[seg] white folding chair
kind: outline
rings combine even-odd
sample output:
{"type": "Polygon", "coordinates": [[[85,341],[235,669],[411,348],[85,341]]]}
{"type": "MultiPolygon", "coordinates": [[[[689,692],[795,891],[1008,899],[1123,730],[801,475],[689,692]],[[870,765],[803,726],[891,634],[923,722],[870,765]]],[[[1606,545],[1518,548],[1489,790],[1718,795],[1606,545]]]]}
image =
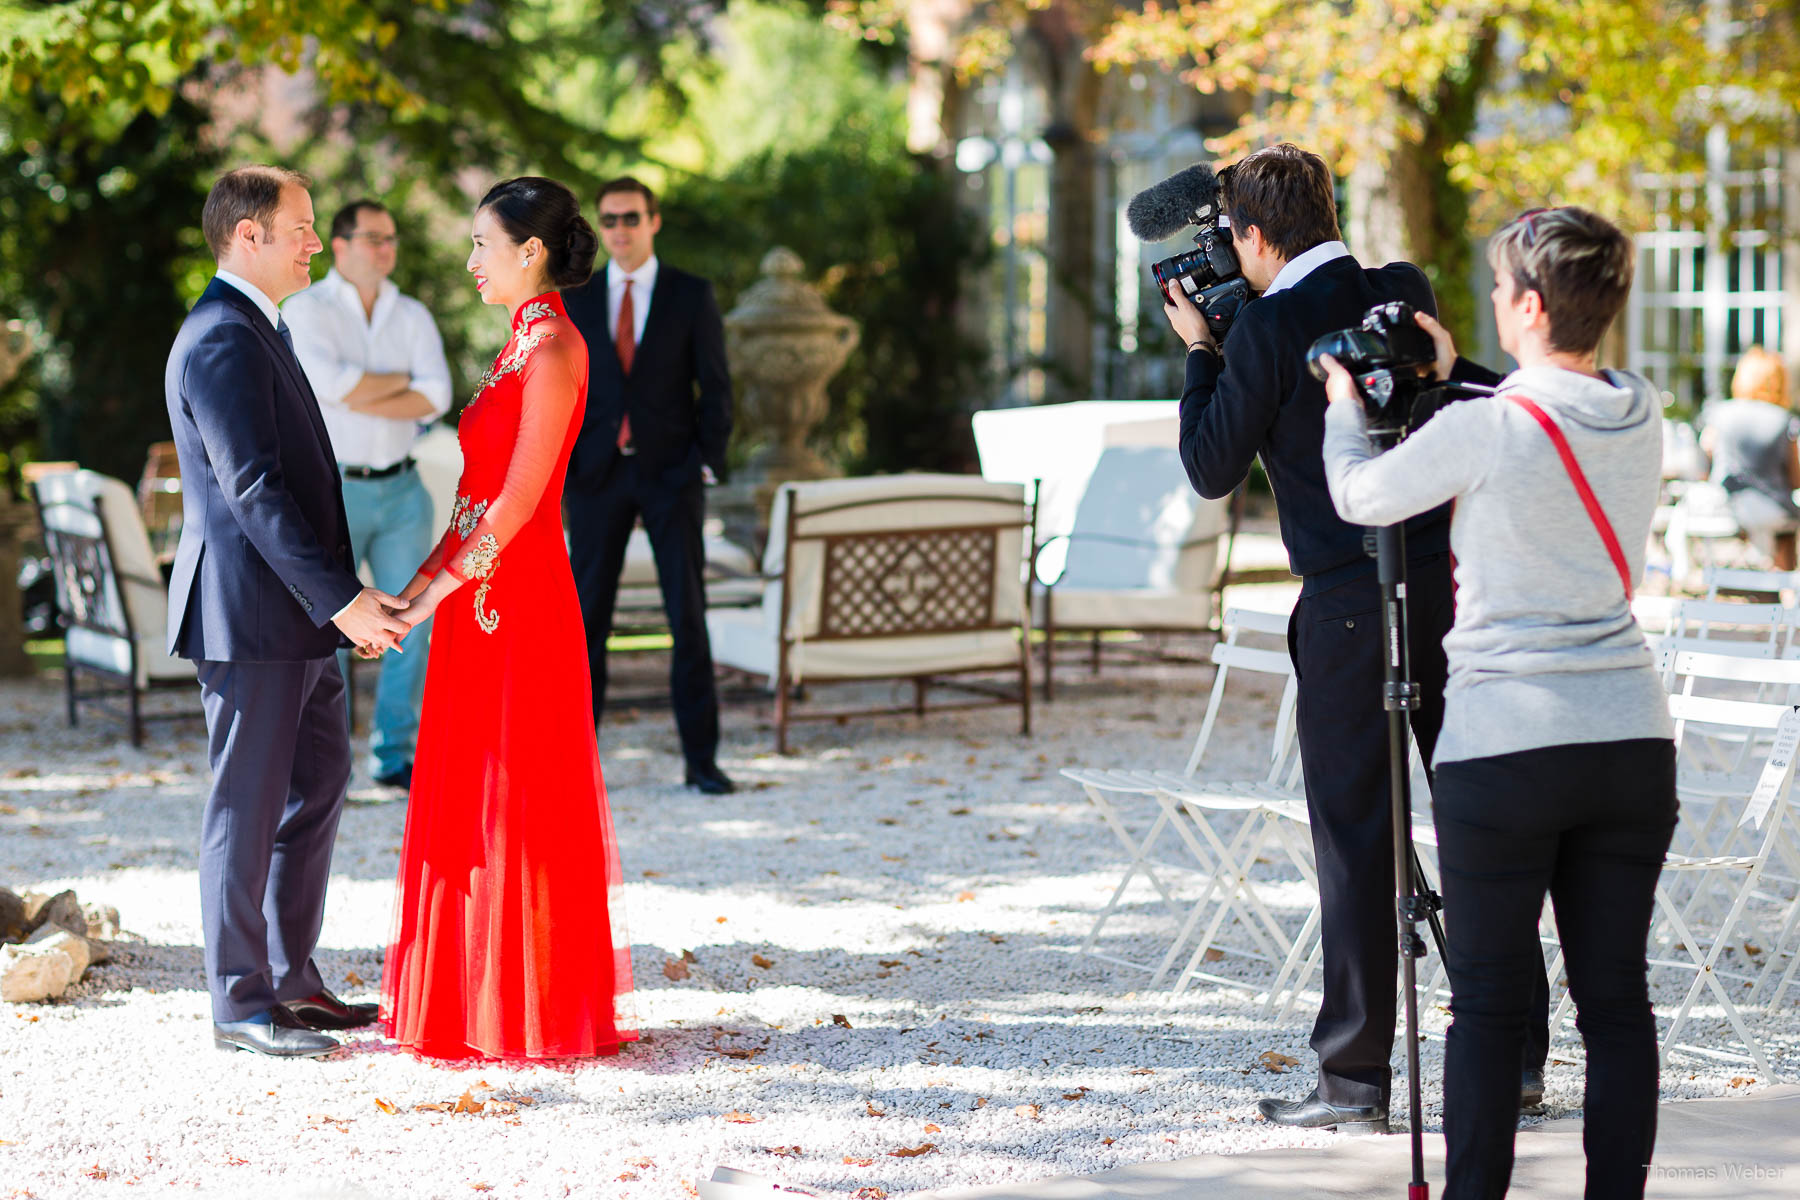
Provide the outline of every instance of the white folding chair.
{"type": "Polygon", "coordinates": [[[1165,954],[1159,966],[1098,952],[1097,947],[1103,930],[1117,911],[1129,886],[1141,874],[1148,880],[1177,919],[1182,908],[1157,871],[1198,871],[1208,879],[1208,894],[1216,888],[1220,862],[1189,829],[1177,828],[1177,839],[1187,846],[1191,860],[1179,865],[1152,857],[1177,814],[1175,807],[1161,796],[1163,786],[1172,781],[1188,782],[1197,779],[1211,743],[1233,671],[1286,675],[1275,715],[1274,754],[1292,739],[1295,687],[1285,651],[1259,650],[1239,642],[1246,633],[1285,638],[1286,616],[1234,609],[1224,615],[1224,640],[1213,648],[1215,675],[1200,728],[1186,763],[1180,773],[1131,768],[1066,767],[1059,773],[1080,785],[1101,818],[1125,848],[1129,860],[1114,890],[1079,950],[1102,961],[1150,972],[1153,987],[1160,985],[1174,951],[1165,954]]]}

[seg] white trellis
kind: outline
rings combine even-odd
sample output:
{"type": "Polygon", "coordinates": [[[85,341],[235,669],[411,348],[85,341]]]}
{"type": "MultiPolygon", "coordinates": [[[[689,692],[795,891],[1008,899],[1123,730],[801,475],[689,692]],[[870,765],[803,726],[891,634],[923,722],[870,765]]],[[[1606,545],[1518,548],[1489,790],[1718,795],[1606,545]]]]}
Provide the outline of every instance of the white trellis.
{"type": "Polygon", "coordinates": [[[1627,317],[1627,363],[1669,393],[1677,404],[1692,408],[1727,391],[1735,359],[1753,343],[1781,352],[1790,331],[1784,328],[1783,312],[1788,281],[1783,242],[1791,235],[1792,216],[1783,210],[1797,199],[1787,195],[1779,152],[1770,152],[1758,166],[1728,168],[1724,146],[1708,144],[1712,168],[1703,173],[1643,178],[1652,216],[1650,228],[1637,236],[1637,273],[1627,317]]]}

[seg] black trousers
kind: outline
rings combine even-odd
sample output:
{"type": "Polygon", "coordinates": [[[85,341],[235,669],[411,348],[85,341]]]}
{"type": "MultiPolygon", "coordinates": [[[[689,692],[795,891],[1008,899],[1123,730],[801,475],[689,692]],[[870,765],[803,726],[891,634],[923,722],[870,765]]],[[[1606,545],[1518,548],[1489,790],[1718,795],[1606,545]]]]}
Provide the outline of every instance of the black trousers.
{"type": "Polygon", "coordinates": [[[1443,764],[1437,773],[1434,802],[1450,947],[1453,1022],[1448,1035],[1445,1090],[1446,1200],[1497,1198],[1506,1193],[1513,1164],[1519,1060],[1542,958],[1536,929],[1546,891],[1552,900],[1587,1056],[1584,1142],[1587,1158],[1586,1200],[1641,1199],[1655,1138],[1659,1067],[1655,1027],[1647,986],[1646,944],[1656,883],[1676,823],[1675,754],[1670,740],[1644,739],[1546,748],[1443,764]]]}
{"type": "Polygon", "coordinates": [[[352,768],[344,682],[334,657],[300,662],[197,662],[214,783],[203,816],[199,862],[206,973],[215,1021],[243,1020],[278,1003],[315,995],[324,985],[312,956],[320,935],[332,850],[352,768]]]}
{"type": "Polygon", "coordinates": [[[634,525],[641,515],[653,552],[673,643],[670,683],[675,720],[687,762],[704,765],[714,762],[719,738],[718,701],[705,614],[703,522],[705,506],[703,484],[697,479],[676,486],[642,475],[632,456],[619,456],[598,486],[590,488],[571,482],[565,489],[572,567],[581,604],[587,641],[595,723],[603,716],[607,681],[606,651],[627,544],[634,525]]]}
{"type": "MultiPolygon", "coordinates": [[[[1349,1106],[1384,1105],[1388,1100],[1397,995],[1398,947],[1386,715],[1382,700],[1384,662],[1379,583],[1373,572],[1300,599],[1289,621],[1289,646],[1298,681],[1298,730],[1321,898],[1323,999],[1310,1042],[1320,1061],[1318,1093],[1325,1102],[1349,1106]]],[[[1447,668],[1442,642],[1454,619],[1449,554],[1437,554],[1408,563],[1408,609],[1412,674],[1420,686],[1421,704],[1411,715],[1411,729],[1428,763],[1441,728],[1447,668]]],[[[1536,1022],[1522,1061],[1513,1070],[1516,1106],[1519,1065],[1542,1065],[1547,1054],[1547,984],[1540,966],[1536,1022]]]]}

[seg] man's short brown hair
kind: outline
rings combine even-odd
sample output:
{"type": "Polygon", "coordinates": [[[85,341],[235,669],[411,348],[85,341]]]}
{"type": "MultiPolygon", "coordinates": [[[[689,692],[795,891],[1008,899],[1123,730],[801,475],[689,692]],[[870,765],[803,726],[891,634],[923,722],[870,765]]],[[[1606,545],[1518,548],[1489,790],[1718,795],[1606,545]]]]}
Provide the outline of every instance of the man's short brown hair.
{"type": "Polygon", "coordinates": [[[291,185],[310,187],[310,180],[300,173],[284,168],[260,164],[233,169],[220,176],[208,194],[202,212],[202,232],[216,261],[221,261],[230,245],[238,223],[246,219],[254,221],[268,234],[272,235],[272,224],[284,187],[291,185]]]}
{"type": "Polygon", "coordinates": [[[1537,291],[1549,320],[1549,345],[1552,350],[1578,354],[1593,352],[1626,302],[1633,281],[1635,254],[1632,242],[1617,226],[1585,208],[1569,206],[1529,211],[1500,230],[1489,242],[1487,257],[1494,270],[1510,273],[1517,291],[1537,291]]]}
{"type": "Polygon", "coordinates": [[[1320,156],[1289,143],[1283,143],[1253,152],[1220,173],[1223,206],[1238,235],[1255,225],[1270,248],[1289,261],[1320,243],[1341,240],[1332,172],[1320,156]]]}
{"type": "Polygon", "coordinates": [[[646,213],[653,216],[659,212],[655,195],[651,188],[633,176],[622,176],[604,183],[596,194],[596,206],[607,196],[613,194],[635,194],[643,196],[646,213]]]}

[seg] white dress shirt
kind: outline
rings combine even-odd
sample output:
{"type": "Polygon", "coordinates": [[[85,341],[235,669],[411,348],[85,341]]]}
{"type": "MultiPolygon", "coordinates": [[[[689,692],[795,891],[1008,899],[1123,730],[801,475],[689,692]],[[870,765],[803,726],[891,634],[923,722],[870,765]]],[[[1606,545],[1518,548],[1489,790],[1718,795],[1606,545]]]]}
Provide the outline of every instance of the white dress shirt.
{"type": "Polygon", "coordinates": [[[634,323],[633,346],[641,344],[659,266],[658,259],[653,255],[631,273],[624,272],[616,261],[609,261],[607,269],[608,287],[608,329],[616,345],[620,312],[627,285],[632,289],[634,323]]]}
{"type": "Polygon", "coordinates": [[[293,334],[297,356],[317,396],[337,459],[344,465],[381,469],[406,459],[425,419],[380,417],[353,411],[343,401],[367,373],[409,375],[410,389],[424,395],[438,417],[449,410],[451,398],[451,378],[440,335],[430,313],[419,300],[403,295],[390,280],[382,283],[372,314],[366,314],[357,288],[333,269],[322,279],[288,300],[283,310],[293,334]]]}
{"type": "Polygon", "coordinates": [[[279,312],[276,302],[255,285],[235,274],[221,268],[216,270],[217,279],[235,288],[250,298],[268,319],[272,327],[279,328],[279,312]]]}
{"type": "Polygon", "coordinates": [[[1336,259],[1351,256],[1347,246],[1341,241],[1334,240],[1315,245],[1286,263],[1262,294],[1266,296],[1293,287],[1318,267],[1336,259]]]}

